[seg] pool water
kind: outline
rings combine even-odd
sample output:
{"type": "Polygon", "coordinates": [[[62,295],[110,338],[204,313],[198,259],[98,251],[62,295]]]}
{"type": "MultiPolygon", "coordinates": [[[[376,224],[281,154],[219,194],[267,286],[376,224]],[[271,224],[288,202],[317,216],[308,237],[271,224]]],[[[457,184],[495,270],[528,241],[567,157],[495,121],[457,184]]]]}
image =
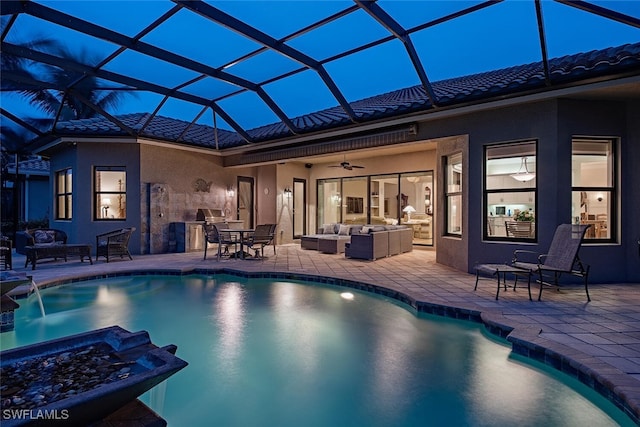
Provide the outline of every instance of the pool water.
{"type": "Polygon", "coordinates": [[[190,364],[154,391],[145,394],[141,399],[167,420],[170,426],[471,426],[600,426],[633,425],[630,419],[594,391],[567,376],[512,354],[506,342],[489,339],[478,324],[413,313],[401,304],[356,291],[352,300],[341,296],[345,288],[284,281],[217,276],[192,275],[188,276],[137,276],[81,282],[41,291],[47,316],[42,317],[36,297],[21,301],[15,316],[16,331],[1,334],[0,348],[6,349],[117,324],[130,331],[148,330],[155,345],[177,344],[177,355],[190,364]]]}

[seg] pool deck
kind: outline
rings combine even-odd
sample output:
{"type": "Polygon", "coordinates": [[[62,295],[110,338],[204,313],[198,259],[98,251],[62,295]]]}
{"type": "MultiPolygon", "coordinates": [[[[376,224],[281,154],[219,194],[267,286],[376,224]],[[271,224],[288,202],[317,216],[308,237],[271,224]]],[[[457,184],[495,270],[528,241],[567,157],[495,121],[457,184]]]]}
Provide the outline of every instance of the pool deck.
{"type": "Polygon", "coordinates": [[[336,279],[371,285],[370,289],[409,302],[421,311],[483,322],[491,332],[508,337],[516,351],[547,363],[587,383],[621,407],[638,423],[640,416],[640,284],[590,284],[589,289],[592,301],[588,303],[583,287],[544,291],[540,302],[536,301],[538,286],[532,285],[533,301],[529,301],[526,286],[500,291],[500,299],[496,300],[496,281],[481,281],[474,292],[475,275],[460,272],[436,263],[434,250],[418,248],[412,252],[378,260],[374,262],[347,259],[342,255],[327,254],[301,249],[299,244],[279,245],[275,256],[271,247],[265,248],[266,260],[246,260],[224,259],[218,262],[214,255],[203,261],[203,252],[151,255],[134,255],[134,260],[97,261],[92,265],[71,257],[68,262],[41,261],[35,270],[23,268],[24,256],[14,255],[14,270],[30,274],[40,287],[70,279],[147,271],[178,273],[186,273],[196,270],[214,270],[223,269],[249,275],[262,272],[279,273],[286,275],[313,275],[330,281],[336,279]]]}

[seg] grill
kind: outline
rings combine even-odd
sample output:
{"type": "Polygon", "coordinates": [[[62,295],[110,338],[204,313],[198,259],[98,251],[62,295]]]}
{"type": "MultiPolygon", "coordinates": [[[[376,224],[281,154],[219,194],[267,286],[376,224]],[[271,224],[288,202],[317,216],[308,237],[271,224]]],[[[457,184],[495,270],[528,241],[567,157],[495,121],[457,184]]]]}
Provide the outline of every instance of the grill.
{"type": "Polygon", "coordinates": [[[225,221],[225,217],[224,212],[220,209],[213,209],[201,208],[197,210],[196,221],[203,221],[206,223],[216,223],[225,221]]]}

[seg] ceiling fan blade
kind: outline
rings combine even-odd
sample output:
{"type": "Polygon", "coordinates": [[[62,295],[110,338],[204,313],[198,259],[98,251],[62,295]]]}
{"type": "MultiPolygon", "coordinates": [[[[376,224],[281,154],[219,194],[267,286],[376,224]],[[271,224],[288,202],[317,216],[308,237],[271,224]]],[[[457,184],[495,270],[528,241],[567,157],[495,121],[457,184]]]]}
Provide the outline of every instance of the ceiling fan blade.
{"type": "Polygon", "coordinates": [[[351,165],[351,168],[366,168],[363,166],[355,165],[351,165]]]}
{"type": "Polygon", "coordinates": [[[352,166],[348,165],[343,166],[344,168],[344,169],[348,170],[352,170],[352,166]]]}

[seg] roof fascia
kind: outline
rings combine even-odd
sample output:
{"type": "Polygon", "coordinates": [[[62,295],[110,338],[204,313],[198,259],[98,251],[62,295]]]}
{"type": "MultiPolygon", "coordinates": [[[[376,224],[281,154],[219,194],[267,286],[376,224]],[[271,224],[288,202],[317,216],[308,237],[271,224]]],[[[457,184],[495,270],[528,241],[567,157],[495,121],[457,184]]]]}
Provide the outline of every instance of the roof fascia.
{"type": "Polygon", "coordinates": [[[368,131],[383,130],[389,127],[444,119],[472,113],[519,105],[525,103],[536,102],[576,95],[589,91],[608,88],[633,83],[640,83],[640,75],[634,75],[618,78],[620,79],[595,82],[583,85],[560,88],[552,88],[547,91],[514,96],[507,98],[490,100],[486,102],[478,103],[462,106],[456,106],[423,112],[414,113],[393,119],[383,119],[365,124],[355,125],[345,129],[334,130],[277,141],[250,146],[238,147],[224,150],[223,156],[240,154],[255,150],[257,146],[261,149],[280,148],[290,145],[313,142],[330,138],[340,138],[345,136],[368,131]]]}

